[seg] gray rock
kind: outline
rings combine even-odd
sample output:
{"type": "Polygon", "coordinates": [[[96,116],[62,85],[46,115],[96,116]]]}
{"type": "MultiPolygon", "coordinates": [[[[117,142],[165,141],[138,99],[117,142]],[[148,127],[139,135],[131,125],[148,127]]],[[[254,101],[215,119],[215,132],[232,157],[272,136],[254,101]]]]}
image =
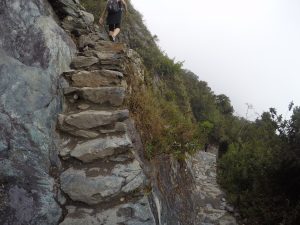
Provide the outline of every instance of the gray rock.
{"type": "Polygon", "coordinates": [[[57,155],[57,148],[54,142],[56,135],[54,131],[56,116],[61,109],[61,103],[57,91],[58,78],[62,72],[68,70],[71,59],[75,53],[75,45],[71,39],[59,26],[55,21],[51,6],[46,0],[0,0],[0,117],[6,122],[0,122],[0,140],[1,146],[0,159],[0,176],[5,192],[4,196],[5,202],[1,200],[1,212],[0,224],[9,224],[13,225],[22,224],[57,224],[61,215],[61,209],[56,202],[53,188],[54,182],[48,173],[51,169],[60,166],[57,155]]]}
{"type": "Polygon", "coordinates": [[[122,154],[114,156],[109,157],[109,161],[114,162],[120,162],[118,163],[128,161],[134,159],[134,155],[132,154],[125,153],[123,154],[122,154]]]}
{"type": "Polygon", "coordinates": [[[91,107],[89,106],[91,105],[85,104],[81,104],[76,107],[81,110],[85,110],[91,107]]]}
{"type": "Polygon", "coordinates": [[[64,157],[68,156],[71,150],[71,149],[67,147],[63,147],[63,148],[59,150],[59,155],[64,158],[64,157]]]}
{"type": "Polygon", "coordinates": [[[71,67],[75,69],[79,69],[88,67],[93,65],[99,62],[99,59],[95,57],[88,57],[82,56],[78,56],[74,58],[71,64],[71,67]]]}
{"type": "Polygon", "coordinates": [[[125,151],[128,151],[132,146],[132,144],[130,140],[126,134],[125,134],[121,136],[107,136],[103,138],[99,138],[85,142],[77,144],[75,148],[71,151],[70,155],[73,157],[78,159],[84,162],[90,162],[97,159],[101,159],[109,156],[119,154],[125,151]]]}
{"type": "Polygon", "coordinates": [[[97,174],[98,169],[82,170],[77,170],[70,168],[64,172],[62,174],[60,178],[61,182],[61,188],[72,200],[76,201],[80,201],[90,205],[97,204],[103,202],[109,201],[114,198],[121,196],[125,193],[129,193],[142,188],[145,183],[145,177],[139,164],[135,159],[132,163],[126,164],[118,165],[114,168],[110,174],[106,175],[97,174]]]}
{"type": "Polygon", "coordinates": [[[227,204],[225,207],[225,208],[228,212],[233,213],[234,211],[234,207],[227,204]]]}
{"type": "Polygon", "coordinates": [[[104,52],[96,51],[95,53],[96,55],[100,60],[101,61],[103,62],[108,60],[108,61],[119,59],[121,59],[121,55],[117,54],[113,52],[104,52]]]}
{"type": "Polygon", "coordinates": [[[73,87],[69,87],[64,89],[64,91],[65,95],[70,96],[75,94],[79,96],[80,99],[89,101],[90,102],[97,104],[104,104],[106,103],[112,106],[118,106],[122,105],[125,97],[125,88],[121,87],[99,87],[95,88],[87,87],[79,88],[73,87]]]}
{"type": "Polygon", "coordinates": [[[104,134],[117,133],[122,133],[126,132],[127,128],[126,124],[121,122],[117,122],[116,124],[115,122],[115,125],[113,129],[100,129],[100,133],[104,134]]]}
{"type": "Polygon", "coordinates": [[[234,209],[228,208],[224,195],[216,180],[216,155],[208,152],[199,152],[191,157],[187,157],[191,166],[190,170],[194,173],[194,180],[196,187],[194,191],[194,195],[199,197],[195,198],[198,199],[196,203],[198,208],[201,209],[197,213],[198,221],[202,224],[208,223],[212,224],[227,225],[235,225],[237,224],[235,219],[232,215],[228,213],[228,209],[233,210],[234,209]],[[202,207],[205,206],[205,208],[202,207]]]}
{"type": "Polygon", "coordinates": [[[75,72],[67,73],[65,75],[71,82],[72,86],[77,87],[96,87],[109,86],[113,86],[117,85],[120,86],[122,81],[123,75],[122,73],[116,71],[102,70],[98,70],[94,71],[79,71],[75,72]]]}
{"type": "Polygon", "coordinates": [[[80,22],[83,27],[86,26],[90,26],[92,25],[94,21],[94,17],[93,14],[87,12],[83,10],[80,10],[79,13],[80,17],[79,24],[80,22]]]}
{"type": "Polygon", "coordinates": [[[137,201],[116,206],[113,208],[99,212],[90,209],[71,207],[73,206],[67,207],[68,213],[64,221],[59,225],[83,225],[81,224],[90,225],[94,225],[98,224],[107,225],[114,225],[118,224],[131,225],[156,225],[155,220],[153,215],[151,209],[148,199],[145,197],[137,201]]]}
{"type": "Polygon", "coordinates": [[[114,124],[114,123],[122,121],[128,118],[129,114],[128,110],[103,111],[99,111],[89,110],[87,111],[86,111],[69,115],[64,115],[60,114],[60,116],[59,123],[61,127],[65,123],[68,125],[73,126],[79,129],[89,129],[105,125],[114,124]]]}
{"type": "Polygon", "coordinates": [[[75,136],[81,137],[89,139],[97,138],[95,137],[99,136],[99,133],[93,131],[81,130],[69,130],[71,131],[67,131],[71,134],[75,136]]]}
{"type": "Polygon", "coordinates": [[[90,205],[99,203],[111,198],[115,197],[116,195],[120,193],[122,185],[124,181],[124,177],[111,176],[107,176],[87,177],[85,171],[77,170],[71,168],[62,173],[60,178],[61,182],[61,188],[72,200],[76,201],[80,201],[86,203],[90,205]]]}
{"type": "Polygon", "coordinates": [[[86,46],[90,47],[94,47],[95,46],[95,42],[93,41],[92,40],[88,35],[81,35],[78,40],[78,47],[81,49],[85,48],[86,46]]]}
{"type": "Polygon", "coordinates": [[[54,7],[56,11],[56,12],[61,19],[64,19],[71,16],[72,20],[63,20],[62,26],[66,29],[70,31],[74,29],[85,29],[92,26],[94,21],[94,16],[90,13],[86,12],[84,9],[77,0],[73,1],[74,0],[58,0],[54,1],[50,1],[54,7]],[[68,22],[73,21],[70,23],[68,22]]]}
{"type": "Polygon", "coordinates": [[[67,200],[66,199],[62,192],[59,190],[58,193],[57,197],[57,201],[62,205],[65,205],[67,200]]]}

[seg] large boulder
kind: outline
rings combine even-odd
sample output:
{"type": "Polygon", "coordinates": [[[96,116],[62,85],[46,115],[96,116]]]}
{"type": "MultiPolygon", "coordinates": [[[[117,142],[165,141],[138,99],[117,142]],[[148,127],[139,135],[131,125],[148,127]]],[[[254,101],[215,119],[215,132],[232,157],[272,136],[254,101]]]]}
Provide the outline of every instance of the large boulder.
{"type": "Polygon", "coordinates": [[[0,207],[0,224],[20,225],[27,224],[57,224],[61,215],[61,210],[56,201],[54,180],[50,175],[50,171],[54,171],[60,166],[55,145],[55,127],[56,115],[61,109],[60,98],[57,94],[58,77],[63,72],[67,70],[75,52],[75,46],[73,42],[57,24],[51,7],[46,0],[0,0],[0,7],[0,131],[0,196],[1,200],[0,207]]]}

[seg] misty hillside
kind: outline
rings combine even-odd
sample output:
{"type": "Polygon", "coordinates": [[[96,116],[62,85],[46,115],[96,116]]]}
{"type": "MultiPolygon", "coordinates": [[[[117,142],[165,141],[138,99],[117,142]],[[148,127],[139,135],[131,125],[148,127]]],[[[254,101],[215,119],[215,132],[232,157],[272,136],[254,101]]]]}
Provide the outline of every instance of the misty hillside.
{"type": "Polygon", "coordinates": [[[201,76],[183,67],[183,63],[169,57],[159,46],[159,37],[151,34],[145,25],[141,14],[127,0],[129,11],[123,18],[122,31],[116,42],[109,40],[106,27],[98,27],[99,16],[103,11],[107,1],[101,0],[1,0],[0,5],[0,213],[0,224],[9,225],[178,225],[300,225],[300,107],[291,102],[288,109],[292,115],[288,120],[272,108],[254,121],[235,116],[230,99],[224,94],[216,95],[207,82],[201,80],[201,76]]]}

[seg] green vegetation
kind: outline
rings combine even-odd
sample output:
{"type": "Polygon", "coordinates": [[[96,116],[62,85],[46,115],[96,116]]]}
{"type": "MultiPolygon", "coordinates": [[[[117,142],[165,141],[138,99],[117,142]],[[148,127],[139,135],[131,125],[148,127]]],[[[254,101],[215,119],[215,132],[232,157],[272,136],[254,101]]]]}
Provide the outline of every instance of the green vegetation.
{"type": "MultiPolygon", "coordinates": [[[[168,57],[157,45],[157,37],[151,35],[143,23],[142,17],[129,3],[129,12],[124,18],[122,26],[121,41],[125,43],[142,57],[146,68],[145,87],[141,89],[142,84],[133,84],[136,88],[128,103],[133,116],[140,131],[145,148],[146,157],[152,158],[159,154],[172,154],[179,158],[184,158],[186,152],[193,152],[200,149],[207,142],[219,145],[219,181],[228,194],[229,199],[239,210],[242,217],[247,219],[244,224],[253,225],[275,225],[279,224],[292,225],[300,224],[300,108],[294,107],[293,115],[290,120],[285,120],[272,109],[253,122],[233,115],[233,108],[228,97],[224,95],[215,95],[205,82],[199,80],[195,74],[182,68],[182,63],[168,57]]],[[[92,0],[81,0],[88,11],[93,12],[97,21],[106,1],[92,0]]],[[[293,104],[288,108],[292,110],[293,104]]]]}
{"type": "Polygon", "coordinates": [[[234,131],[228,132],[232,135],[228,150],[222,157],[219,162],[219,180],[222,186],[226,189],[229,199],[240,211],[242,216],[247,219],[247,224],[273,225],[278,224],[294,225],[299,224],[300,218],[300,145],[299,137],[300,125],[300,108],[296,107],[290,120],[283,120],[281,115],[278,116],[275,109],[270,109],[270,112],[263,113],[261,117],[254,122],[245,121],[239,132],[234,131]]]}
{"type": "MultiPolygon", "coordinates": [[[[182,68],[182,62],[178,62],[174,59],[170,59],[157,45],[157,37],[151,35],[143,23],[142,16],[129,3],[127,15],[123,17],[121,40],[137,52],[142,57],[146,70],[146,84],[144,89],[136,88],[128,104],[137,124],[142,134],[142,139],[146,148],[146,155],[150,158],[163,153],[172,154],[179,158],[183,158],[186,152],[193,152],[202,148],[205,142],[214,137],[216,141],[220,135],[216,129],[220,129],[220,121],[225,121],[224,117],[232,114],[232,109],[229,98],[224,95],[220,96],[215,96],[205,82],[199,81],[197,76],[191,72],[182,68]]],[[[94,14],[97,21],[105,5],[105,1],[87,0],[81,1],[86,9],[94,14]]],[[[138,87],[141,84],[134,84],[138,87]]]]}

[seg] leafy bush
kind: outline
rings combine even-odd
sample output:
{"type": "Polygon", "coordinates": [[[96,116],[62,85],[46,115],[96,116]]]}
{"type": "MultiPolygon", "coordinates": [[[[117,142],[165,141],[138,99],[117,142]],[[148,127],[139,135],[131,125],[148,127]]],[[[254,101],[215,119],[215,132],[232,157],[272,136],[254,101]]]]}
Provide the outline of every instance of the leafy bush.
{"type": "Polygon", "coordinates": [[[298,139],[292,138],[299,127],[297,120],[292,120],[297,117],[297,111],[296,109],[290,121],[284,121],[281,116],[277,116],[276,112],[273,108],[269,113],[263,113],[261,118],[253,123],[249,122],[244,124],[238,132],[238,138],[232,141],[226,154],[222,156],[219,162],[219,181],[228,193],[229,199],[240,211],[243,217],[248,219],[247,224],[262,224],[260,225],[281,224],[294,225],[299,224],[300,219],[299,215],[300,195],[300,162],[299,145],[295,148],[294,144],[298,139]],[[281,129],[280,133],[277,129],[281,129]]]}

